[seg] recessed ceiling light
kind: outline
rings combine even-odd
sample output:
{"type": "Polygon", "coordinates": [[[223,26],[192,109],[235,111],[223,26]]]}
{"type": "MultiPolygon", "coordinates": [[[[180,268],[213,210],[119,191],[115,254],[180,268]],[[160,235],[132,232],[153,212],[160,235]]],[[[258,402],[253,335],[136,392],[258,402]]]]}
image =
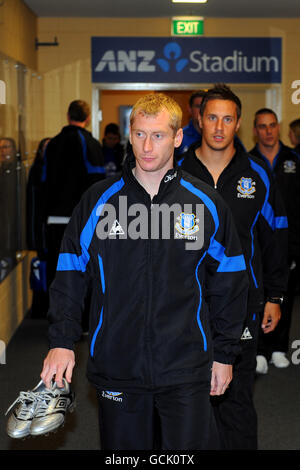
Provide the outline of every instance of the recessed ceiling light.
{"type": "Polygon", "coordinates": [[[207,3],[207,0],[172,0],[173,3],[207,3]]]}

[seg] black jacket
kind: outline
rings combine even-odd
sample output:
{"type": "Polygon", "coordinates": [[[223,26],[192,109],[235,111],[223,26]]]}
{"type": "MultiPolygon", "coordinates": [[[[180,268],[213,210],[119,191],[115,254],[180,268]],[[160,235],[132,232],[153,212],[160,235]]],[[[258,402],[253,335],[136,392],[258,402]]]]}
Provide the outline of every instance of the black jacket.
{"type": "MultiPolygon", "coordinates": [[[[248,310],[249,314],[262,311],[266,296],[280,296],[285,292],[288,272],[287,267],[287,222],[284,207],[278,191],[275,186],[272,176],[264,163],[244,152],[241,147],[237,146],[236,153],[228,165],[223,171],[219,178],[216,189],[231,209],[244,254],[250,283],[249,287],[248,310]]],[[[199,143],[195,143],[182,157],[180,164],[183,169],[213,187],[214,183],[212,176],[206,167],[195,155],[195,150],[199,147],[199,143]]]]}
{"type": "Polygon", "coordinates": [[[287,214],[289,230],[289,255],[291,258],[300,256],[300,155],[293,149],[284,145],[281,141],[280,143],[280,149],[273,162],[272,168],[268,159],[259,151],[258,146],[255,146],[250,152],[250,153],[266,163],[276,179],[277,185],[281,193],[285,206],[287,214]]]}
{"type": "Polygon", "coordinates": [[[42,258],[45,256],[45,241],[43,221],[44,221],[43,204],[43,194],[41,178],[43,169],[43,163],[42,159],[36,159],[30,169],[26,189],[26,212],[27,220],[26,229],[27,249],[37,251],[39,257],[42,258]]]}
{"type": "Polygon", "coordinates": [[[200,381],[210,381],[212,360],[232,364],[239,350],[239,341],[246,312],[245,308],[248,283],[243,256],[229,209],[217,193],[205,184],[176,168],[167,173],[161,183],[158,194],[151,200],[149,195],[133,176],[132,169],[135,163],[131,157],[126,158],[122,175],[106,179],[88,190],[75,210],[64,236],[55,279],[50,290],[50,347],[74,348],[74,342],[81,337],[81,317],[87,292],[92,292],[90,304],[90,355],[88,363],[88,377],[96,386],[141,389],[200,381]],[[164,213],[162,225],[157,223],[158,204],[162,210],[171,207],[170,217],[164,213]],[[105,237],[100,227],[107,229],[105,237]],[[161,231],[170,228],[170,233],[161,231]],[[140,236],[135,236],[137,230],[140,236]]]}
{"type": "Polygon", "coordinates": [[[94,138],[90,132],[83,128],[72,125],[68,125],[63,128],[60,133],[49,142],[45,151],[42,178],[45,203],[45,217],[50,216],[70,217],[74,208],[78,203],[84,191],[94,183],[104,178],[105,175],[102,148],[99,142],[94,138]]]}

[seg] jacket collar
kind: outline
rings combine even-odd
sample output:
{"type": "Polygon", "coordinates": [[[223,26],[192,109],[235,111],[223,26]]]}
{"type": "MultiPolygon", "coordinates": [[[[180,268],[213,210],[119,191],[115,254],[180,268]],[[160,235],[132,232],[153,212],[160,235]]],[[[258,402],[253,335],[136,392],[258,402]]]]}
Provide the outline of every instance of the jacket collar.
{"type": "MultiPolygon", "coordinates": [[[[232,169],[238,168],[239,170],[248,168],[249,164],[248,154],[244,151],[244,147],[237,142],[239,141],[235,141],[235,152],[231,160],[223,171],[228,171],[232,169]]],[[[192,144],[186,154],[186,158],[194,161],[199,163],[202,168],[206,168],[206,166],[197,158],[196,153],[196,149],[201,145],[201,141],[196,143],[192,144]]]]}
{"type": "MultiPolygon", "coordinates": [[[[166,172],[164,176],[161,181],[158,193],[155,198],[160,200],[165,197],[173,190],[175,185],[179,184],[180,178],[182,173],[176,162],[174,157],[174,167],[166,172]]],[[[134,176],[132,171],[136,164],[135,158],[131,149],[125,159],[123,167],[123,174],[125,181],[144,191],[144,193],[148,194],[145,190],[140,184],[134,176]]]]}

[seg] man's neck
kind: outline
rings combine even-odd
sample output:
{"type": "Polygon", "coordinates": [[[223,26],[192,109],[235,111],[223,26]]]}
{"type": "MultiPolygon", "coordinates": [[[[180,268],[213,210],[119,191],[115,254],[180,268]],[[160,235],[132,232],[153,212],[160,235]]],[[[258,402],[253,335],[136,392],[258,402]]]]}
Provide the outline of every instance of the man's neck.
{"type": "Polygon", "coordinates": [[[150,172],[143,171],[137,164],[133,169],[132,172],[134,176],[139,183],[146,191],[150,195],[151,201],[158,193],[161,181],[165,175],[167,171],[172,168],[164,168],[160,171],[150,172]]]}
{"type": "Polygon", "coordinates": [[[260,143],[258,143],[258,148],[261,154],[265,156],[269,161],[272,165],[274,159],[278,153],[280,148],[280,143],[278,140],[275,145],[271,147],[269,146],[265,146],[260,143]]]}
{"type": "Polygon", "coordinates": [[[212,149],[204,142],[202,142],[202,145],[196,149],[195,153],[197,158],[204,164],[210,173],[213,178],[216,187],[220,175],[230,162],[235,154],[235,149],[233,144],[223,150],[217,151],[212,149]]]}
{"type": "Polygon", "coordinates": [[[81,121],[77,121],[69,120],[68,123],[69,121],[69,125],[77,126],[78,127],[85,128],[86,126],[86,121],[80,122],[81,121]]]}

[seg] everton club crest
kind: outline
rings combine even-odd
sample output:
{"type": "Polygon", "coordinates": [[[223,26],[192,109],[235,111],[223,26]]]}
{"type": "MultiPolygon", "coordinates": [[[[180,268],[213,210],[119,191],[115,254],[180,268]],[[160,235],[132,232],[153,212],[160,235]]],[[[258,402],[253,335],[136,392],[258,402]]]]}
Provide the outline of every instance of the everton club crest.
{"type": "Polygon", "coordinates": [[[290,160],[286,160],[284,163],[284,173],[296,173],[296,163],[294,161],[290,160]]]}
{"type": "Polygon", "coordinates": [[[185,237],[189,237],[199,231],[199,219],[197,219],[195,214],[191,213],[186,213],[182,212],[177,218],[178,222],[175,225],[176,230],[182,235],[185,237]]]}
{"type": "Polygon", "coordinates": [[[256,190],[255,185],[257,183],[250,178],[244,177],[240,177],[242,178],[238,181],[238,185],[237,188],[238,192],[237,197],[242,198],[254,198],[253,192],[254,194],[256,190]]]}

